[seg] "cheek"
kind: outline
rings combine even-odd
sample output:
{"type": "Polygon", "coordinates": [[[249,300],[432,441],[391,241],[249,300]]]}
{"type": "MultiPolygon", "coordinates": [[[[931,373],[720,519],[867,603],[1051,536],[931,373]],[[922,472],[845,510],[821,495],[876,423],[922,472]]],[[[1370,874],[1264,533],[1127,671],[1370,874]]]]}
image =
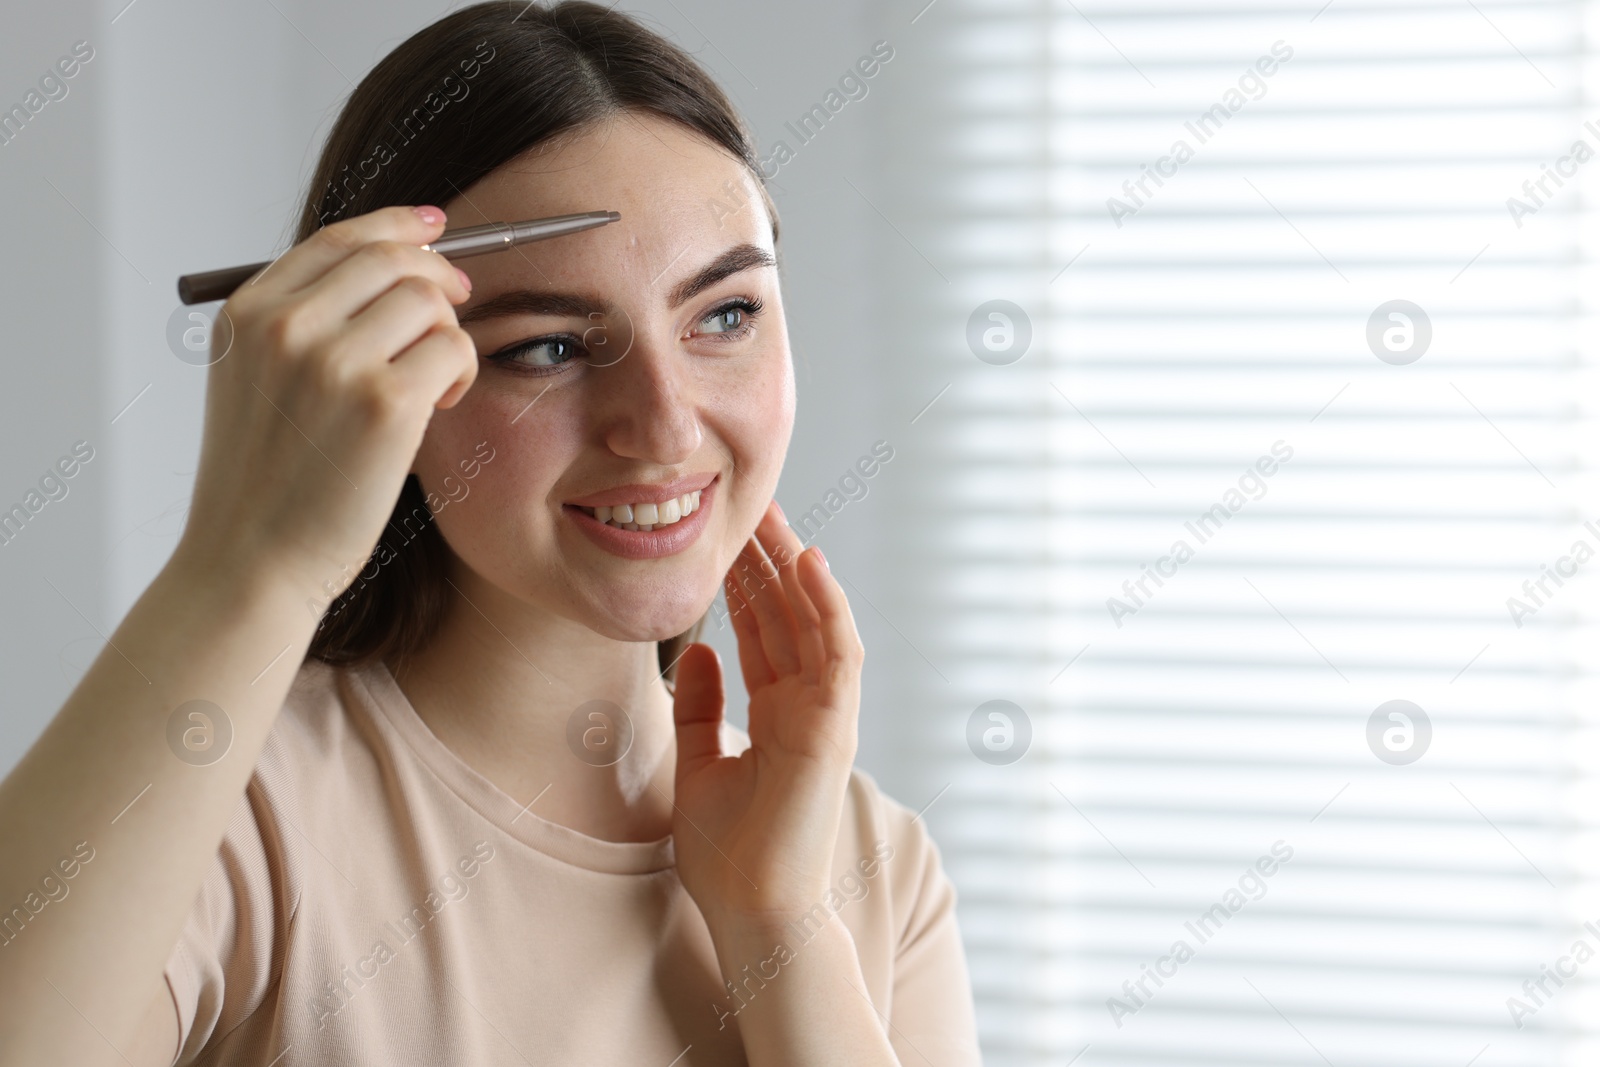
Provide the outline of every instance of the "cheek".
{"type": "Polygon", "coordinates": [[[796,407],[796,389],[792,363],[787,354],[780,364],[778,372],[768,387],[767,397],[771,416],[786,431],[792,426],[796,407]]]}
{"type": "Polygon", "coordinates": [[[742,452],[741,465],[748,461],[756,467],[781,462],[788,444],[795,416],[796,394],[792,364],[785,349],[779,357],[765,361],[757,373],[739,375],[705,383],[708,394],[716,399],[707,409],[715,413],[715,421],[736,453],[742,452]]]}
{"type": "Polygon", "coordinates": [[[733,475],[723,497],[727,538],[720,567],[725,571],[757,525],[777,487],[790,440],[795,414],[795,383],[791,365],[786,354],[758,373],[722,383],[715,406],[707,411],[707,432],[719,439],[734,461],[733,475]]]}
{"type": "MultiPolygon", "coordinates": [[[[435,412],[414,466],[424,489],[446,497],[450,486],[465,486],[464,505],[482,497],[485,511],[512,515],[544,501],[561,471],[570,463],[576,429],[549,395],[529,406],[539,392],[481,391],[475,388],[453,408],[435,412]]],[[[452,496],[463,496],[459,487],[452,496]]]]}
{"type": "Polygon", "coordinates": [[[792,366],[787,358],[783,361],[781,374],[769,394],[768,404],[770,447],[774,450],[776,463],[781,465],[789,443],[794,422],[796,407],[796,389],[792,366]]]}

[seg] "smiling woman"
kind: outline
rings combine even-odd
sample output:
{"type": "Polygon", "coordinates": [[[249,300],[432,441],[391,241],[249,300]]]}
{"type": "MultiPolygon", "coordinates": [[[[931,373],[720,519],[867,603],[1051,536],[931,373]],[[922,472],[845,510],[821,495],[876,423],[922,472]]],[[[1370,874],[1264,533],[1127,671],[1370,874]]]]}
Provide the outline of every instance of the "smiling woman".
{"type": "MultiPolygon", "coordinates": [[[[779,217],[761,177],[749,133],[716,84],[686,55],[672,45],[641,50],[632,20],[602,18],[576,4],[545,14],[531,9],[507,28],[502,12],[481,4],[444,20],[399,46],[360,83],[331,132],[309,187],[322,193],[304,205],[295,240],[309,238],[324,222],[396,203],[446,203],[454,226],[540,216],[529,197],[528,173],[542,173],[537,204],[581,204],[554,212],[621,208],[615,195],[602,206],[597,176],[614,173],[598,155],[614,137],[657,140],[662,163],[672,163],[667,141],[685,141],[691,151],[718,153],[717,169],[766,206],[764,241],[727,247],[675,285],[667,302],[676,309],[732,274],[774,265],[779,217]],[[374,181],[351,181],[352,166],[388,137],[396,122],[395,100],[410,100],[428,70],[447,74],[471,56],[492,60],[474,67],[476,96],[435,123],[421,123],[374,181]],[[489,210],[504,201],[508,214],[489,210]]],[[[521,247],[469,262],[471,274],[498,278],[520,266],[536,285],[481,286],[457,316],[491,364],[531,378],[549,374],[579,356],[589,369],[623,360],[637,340],[628,309],[593,292],[555,291],[541,262],[571,260],[573,242],[567,238],[547,250],[521,247]],[[497,343],[539,319],[563,327],[537,338],[497,343]]],[[[310,654],[333,663],[356,663],[417,647],[433,635],[443,615],[444,554],[437,530],[428,531],[381,583],[353,588],[334,613],[344,621],[321,629],[310,654]]],[[[652,173],[644,155],[614,143],[608,155],[623,168],[620,192],[643,210],[627,213],[612,240],[637,249],[641,231],[632,221],[654,213],[650,206],[666,189],[638,182],[637,175],[652,173]]],[[[703,317],[733,317],[723,332],[747,331],[763,309],[760,301],[733,296],[703,317]]],[[[703,628],[704,614],[687,629],[658,644],[659,668],[671,683],[681,651],[703,628]]],[[[426,491],[416,476],[407,478],[394,514],[414,514],[426,491]]],[[[599,235],[584,235],[591,248],[599,235]]]]}
{"type": "Polygon", "coordinates": [[[683,51],[630,18],[594,3],[494,4],[459,9],[406,40],[368,74],[345,105],[313,174],[294,246],[231,296],[219,320],[194,499],[179,547],[23,762],[0,785],[0,901],[26,898],[29,877],[75,840],[96,840],[96,865],[74,887],[75,905],[0,947],[0,1041],[19,1062],[272,1065],[365,1063],[808,1065],[978,1062],[972,1001],[950,882],[924,823],[854,767],[863,649],[846,596],[817,548],[805,548],[772,499],[794,427],[795,385],[778,272],[778,224],[744,125],[716,84],[683,51]],[[616,210],[617,224],[467,260],[471,274],[425,248],[444,227],[616,210]],[[721,660],[695,637],[719,591],[726,591],[749,708],[748,734],[727,723],[721,660]],[[192,701],[205,701],[230,744],[202,764],[168,745],[168,721],[192,701]],[[412,139],[374,168],[365,159],[469,55],[474,85],[411,126],[412,139]],[[839,908],[835,889],[877,857],[875,891],[839,908]],[[433,886],[454,866],[474,883],[449,903],[433,886]],[[752,209],[713,216],[704,204],[732,196],[752,209]],[[781,972],[762,964],[788,944],[781,972]]]}

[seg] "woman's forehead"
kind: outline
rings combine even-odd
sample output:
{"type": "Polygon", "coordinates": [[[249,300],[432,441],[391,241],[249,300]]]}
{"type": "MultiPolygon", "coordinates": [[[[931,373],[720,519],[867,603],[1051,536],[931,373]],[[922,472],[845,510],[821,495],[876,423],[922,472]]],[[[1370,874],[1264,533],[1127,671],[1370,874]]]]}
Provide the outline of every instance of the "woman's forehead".
{"type": "Polygon", "coordinates": [[[513,221],[585,211],[614,210],[622,215],[620,222],[463,261],[479,293],[488,294],[484,282],[497,286],[574,283],[603,288],[603,283],[670,292],[680,288],[682,281],[736,248],[759,249],[774,257],[770,221],[754,179],[740,161],[671,122],[629,117],[569,137],[551,153],[510,162],[447,205],[451,228],[491,221],[513,221]]]}
{"type": "MultiPolygon", "coordinates": [[[[500,167],[472,187],[452,212],[452,226],[462,206],[487,215],[496,212],[529,218],[591,210],[616,210],[638,222],[649,220],[719,224],[737,213],[764,220],[765,212],[755,178],[744,164],[725,150],[675,122],[649,114],[620,113],[540,144],[500,167]]],[[[473,221],[499,221],[486,217],[473,221]]]]}

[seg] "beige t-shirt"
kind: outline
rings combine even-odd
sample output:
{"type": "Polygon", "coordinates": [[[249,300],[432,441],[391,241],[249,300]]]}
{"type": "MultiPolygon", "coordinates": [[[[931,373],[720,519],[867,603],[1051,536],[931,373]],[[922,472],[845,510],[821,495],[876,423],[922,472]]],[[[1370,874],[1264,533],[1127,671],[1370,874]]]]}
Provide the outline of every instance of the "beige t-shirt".
{"type": "MultiPolygon", "coordinates": [[[[705,920],[677,878],[672,840],[608,843],[543,819],[462,762],[431,733],[382,664],[347,670],[310,660],[302,667],[256,765],[165,972],[179,1018],[178,1064],[274,1065],[645,1065],[649,1067],[745,1064],[736,1011],[782,971],[777,959],[753,960],[735,995],[723,984],[705,920]]],[[[871,997],[903,1065],[979,1064],[968,974],[955,916],[955,893],[924,823],[857,769],[850,782],[834,863],[833,894],[820,903],[852,933],[871,997]]],[[[749,737],[729,725],[728,751],[743,751],[749,737]]],[[[795,927],[787,947],[802,954],[808,930],[795,927]]]]}

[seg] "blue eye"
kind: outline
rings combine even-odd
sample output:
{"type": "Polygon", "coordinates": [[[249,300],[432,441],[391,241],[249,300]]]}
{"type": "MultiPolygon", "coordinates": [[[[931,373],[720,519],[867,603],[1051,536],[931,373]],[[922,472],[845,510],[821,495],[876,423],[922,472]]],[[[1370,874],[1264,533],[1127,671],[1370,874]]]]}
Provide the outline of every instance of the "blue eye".
{"type": "Polygon", "coordinates": [[[701,321],[702,326],[710,322],[714,326],[706,333],[724,335],[723,339],[744,335],[754,328],[753,320],[761,311],[764,305],[760,299],[741,296],[732,298],[707,314],[701,321]]]}
{"type": "MultiPolygon", "coordinates": [[[[565,364],[584,359],[590,355],[581,338],[570,334],[551,334],[523,341],[482,358],[492,363],[535,374],[549,374],[559,372],[565,364]]],[[[754,321],[765,305],[759,298],[739,296],[731,298],[705,315],[699,323],[701,333],[722,342],[730,342],[748,336],[754,330],[754,321]]]]}
{"type": "Polygon", "coordinates": [[[708,332],[719,333],[737,331],[744,323],[748,310],[746,306],[734,304],[716,310],[701,320],[702,324],[710,323],[714,327],[708,332]]]}
{"type": "Polygon", "coordinates": [[[575,339],[568,335],[552,335],[523,342],[486,357],[493,362],[513,364],[531,369],[553,369],[578,357],[580,350],[575,339]]]}

